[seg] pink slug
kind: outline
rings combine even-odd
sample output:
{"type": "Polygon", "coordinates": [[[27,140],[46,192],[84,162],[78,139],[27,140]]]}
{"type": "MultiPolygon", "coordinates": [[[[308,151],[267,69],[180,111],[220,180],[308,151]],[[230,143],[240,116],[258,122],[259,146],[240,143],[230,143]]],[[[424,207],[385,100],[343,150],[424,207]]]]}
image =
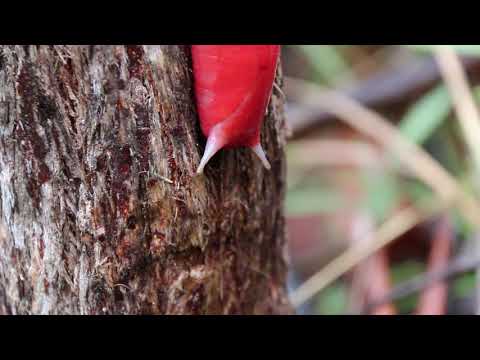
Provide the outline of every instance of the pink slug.
{"type": "Polygon", "coordinates": [[[202,131],[207,138],[206,148],[196,173],[202,173],[205,166],[212,157],[222,148],[247,147],[251,148],[260,159],[266,168],[270,170],[270,165],[260,143],[260,133],[261,127],[272,91],[280,49],[280,45],[192,45],[192,55],[195,98],[202,131]]]}

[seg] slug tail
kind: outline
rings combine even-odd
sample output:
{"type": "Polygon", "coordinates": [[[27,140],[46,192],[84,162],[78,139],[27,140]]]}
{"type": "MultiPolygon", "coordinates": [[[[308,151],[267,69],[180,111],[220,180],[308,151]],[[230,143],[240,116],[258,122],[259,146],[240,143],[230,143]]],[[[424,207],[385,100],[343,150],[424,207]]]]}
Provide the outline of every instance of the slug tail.
{"type": "Polygon", "coordinates": [[[261,161],[264,167],[268,170],[272,169],[271,168],[271,166],[267,159],[266,155],[260,143],[252,147],[251,148],[261,161]]]}
{"type": "Polygon", "coordinates": [[[224,146],[224,142],[220,140],[220,138],[216,132],[212,130],[212,132],[208,138],[204,153],[201,160],[196,172],[198,173],[196,174],[202,174],[206,165],[211,158],[224,146]]]}

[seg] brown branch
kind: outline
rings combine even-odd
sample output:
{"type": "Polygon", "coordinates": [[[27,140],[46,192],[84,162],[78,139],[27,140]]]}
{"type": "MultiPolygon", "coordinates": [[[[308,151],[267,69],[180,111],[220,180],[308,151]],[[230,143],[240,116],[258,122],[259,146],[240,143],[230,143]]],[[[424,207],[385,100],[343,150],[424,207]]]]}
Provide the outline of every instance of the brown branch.
{"type": "MultiPolygon", "coordinates": [[[[350,289],[350,312],[359,314],[366,304],[370,303],[373,300],[381,297],[390,292],[392,287],[391,283],[389,267],[389,260],[387,252],[384,247],[366,259],[352,269],[352,277],[350,289]]],[[[351,233],[352,246],[364,244],[366,247],[371,238],[365,236],[365,233],[374,233],[374,223],[371,216],[361,214],[355,218],[351,233]]],[[[371,312],[372,315],[394,315],[396,310],[393,304],[383,304],[371,312]]]]}
{"type": "MultiPolygon", "coordinates": [[[[341,91],[346,95],[354,99],[365,106],[378,110],[399,106],[414,100],[429,90],[441,80],[441,74],[436,61],[432,58],[421,58],[405,65],[401,69],[383,71],[372,77],[351,87],[341,91]]],[[[288,105],[287,117],[294,136],[299,137],[320,124],[337,119],[335,115],[328,112],[307,108],[294,103],[288,105]]],[[[475,81],[480,79],[480,59],[463,57],[462,63],[468,75],[475,81]]],[[[286,90],[287,98],[290,98],[291,92],[287,86],[286,90]]]]}
{"type": "Polygon", "coordinates": [[[460,256],[452,261],[448,266],[440,270],[427,272],[397,286],[388,294],[380,299],[378,299],[367,306],[364,311],[368,312],[382,304],[388,303],[415,293],[427,288],[441,281],[445,281],[450,279],[457,275],[473,270],[479,266],[480,266],[480,257],[460,256]]]}
{"type": "MultiPolygon", "coordinates": [[[[429,257],[428,270],[432,271],[441,269],[448,265],[453,239],[453,230],[451,225],[447,216],[441,218],[436,227],[429,257]]],[[[417,307],[417,315],[441,315],[445,314],[447,302],[448,290],[448,286],[446,282],[439,282],[424,290],[421,295],[417,307]]]]}

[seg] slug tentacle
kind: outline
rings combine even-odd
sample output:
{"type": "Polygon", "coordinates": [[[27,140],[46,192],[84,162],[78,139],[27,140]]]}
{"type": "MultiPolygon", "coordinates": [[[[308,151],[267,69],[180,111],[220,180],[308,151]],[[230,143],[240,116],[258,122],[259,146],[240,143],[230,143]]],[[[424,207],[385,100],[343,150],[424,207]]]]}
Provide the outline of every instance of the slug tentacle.
{"type": "Polygon", "coordinates": [[[197,174],[202,174],[205,166],[208,162],[225,144],[225,139],[223,135],[222,137],[222,132],[220,126],[222,124],[217,124],[211,131],[206,143],[205,150],[199,165],[197,169],[197,174]]]}
{"type": "Polygon", "coordinates": [[[266,169],[269,170],[271,169],[271,166],[262,147],[260,143],[259,143],[251,148],[253,151],[258,157],[259,158],[266,169]]]}

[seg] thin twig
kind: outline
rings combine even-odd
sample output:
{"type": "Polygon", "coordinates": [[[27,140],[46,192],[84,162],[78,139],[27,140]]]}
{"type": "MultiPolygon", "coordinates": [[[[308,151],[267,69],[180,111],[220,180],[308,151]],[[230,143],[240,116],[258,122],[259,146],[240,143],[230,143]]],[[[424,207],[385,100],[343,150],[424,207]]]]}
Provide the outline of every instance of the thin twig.
{"type": "MultiPolygon", "coordinates": [[[[462,188],[452,176],[435,160],[425,151],[407,139],[392,125],[382,116],[364,107],[354,100],[335,91],[329,90],[302,80],[287,78],[286,84],[298,97],[298,101],[308,106],[330,112],[349,125],[372,138],[389,150],[422,181],[433,189],[440,199],[441,207],[449,206],[453,204],[457,205],[463,216],[475,227],[480,226],[480,208],[475,199],[464,192],[462,188]]],[[[309,279],[292,294],[292,304],[300,305],[326,286],[371,254],[422,222],[431,215],[436,214],[439,209],[420,214],[411,207],[402,211],[383,224],[373,238],[374,240],[370,246],[354,247],[350,248],[309,279]]]]}
{"type": "MultiPolygon", "coordinates": [[[[445,268],[449,264],[450,253],[453,241],[453,230],[447,215],[443,215],[439,220],[435,228],[431,245],[428,263],[428,270],[429,272],[445,268]]],[[[431,286],[423,291],[418,302],[416,313],[418,315],[444,315],[447,307],[448,285],[446,282],[439,282],[433,286],[431,286]]]]}
{"type": "Polygon", "coordinates": [[[468,83],[467,77],[463,69],[459,58],[450,46],[437,46],[435,52],[435,57],[439,65],[443,77],[452,97],[454,107],[465,137],[465,139],[469,147],[475,162],[475,167],[478,171],[480,167],[480,116],[468,83]]]}
{"type": "MultiPolygon", "coordinates": [[[[389,259],[386,249],[380,249],[355,267],[352,271],[352,279],[350,289],[350,312],[356,314],[360,313],[366,305],[373,300],[384,296],[390,292],[392,288],[389,267],[389,259]]],[[[374,233],[374,222],[371,216],[367,214],[360,213],[355,219],[352,230],[352,242],[365,241],[367,246],[371,239],[365,236],[365,233],[374,233]]],[[[393,315],[397,313],[393,302],[387,304],[383,304],[369,313],[372,315],[393,315]]]]}
{"type": "Polygon", "coordinates": [[[366,142],[355,141],[336,139],[312,139],[310,140],[303,140],[292,142],[288,149],[288,154],[295,158],[295,166],[309,167],[316,166],[350,166],[364,168],[371,168],[386,167],[386,162],[382,154],[381,150],[366,142]]]}
{"type": "Polygon", "coordinates": [[[389,121],[379,114],[364,107],[354,100],[342,94],[299,79],[286,78],[286,85],[291,89],[295,89],[294,93],[298,96],[298,102],[308,106],[330,112],[349,125],[370,137],[397,156],[400,161],[419,179],[433,189],[436,194],[444,201],[448,202],[453,201],[458,207],[465,219],[475,227],[480,226],[480,207],[475,198],[466,193],[454,178],[434,159],[424,150],[404,137],[389,121]]]}
{"type": "Polygon", "coordinates": [[[476,256],[475,257],[462,255],[449,263],[444,269],[427,272],[397,286],[388,294],[385,296],[368,305],[365,310],[366,313],[371,309],[375,308],[382,304],[391,302],[418,292],[431,286],[439,282],[448,280],[457,275],[476,269],[480,264],[480,257],[476,256]]]}
{"type": "MultiPolygon", "coordinates": [[[[385,168],[389,165],[396,170],[397,168],[387,162],[380,149],[366,142],[344,140],[338,139],[312,139],[292,142],[288,147],[287,156],[289,168],[296,168],[298,171],[291,171],[290,174],[288,184],[289,189],[294,189],[310,178],[315,171],[320,167],[324,166],[331,167],[342,167],[364,169],[381,169],[385,168]]],[[[400,171],[405,169],[398,169],[400,171]]]]}
{"type": "Polygon", "coordinates": [[[288,158],[292,158],[290,167],[298,167],[311,169],[317,167],[349,167],[363,169],[387,169],[390,171],[396,171],[399,175],[412,177],[411,171],[403,166],[399,167],[397,162],[394,162],[384,156],[384,152],[376,146],[367,142],[336,139],[305,139],[303,140],[297,140],[291,143],[288,148],[288,158]]]}
{"type": "Polygon", "coordinates": [[[441,206],[434,207],[422,213],[412,207],[402,210],[388,220],[373,234],[365,234],[372,239],[367,244],[362,241],[350,247],[343,253],[328,264],[320,271],[314,275],[305,282],[291,294],[291,301],[294,307],[298,307],[328,285],[350,270],[357,264],[364,260],[369,256],[403,234],[444,209],[445,204],[441,206]]]}
{"type": "MultiPolygon", "coordinates": [[[[454,106],[458,119],[463,130],[463,133],[473,158],[475,179],[477,184],[480,177],[480,114],[476,105],[465,73],[459,58],[453,49],[449,46],[437,46],[435,49],[435,57],[439,65],[441,73],[453,99],[454,106]]],[[[477,294],[480,295],[480,267],[477,271],[477,294]]],[[[477,305],[477,314],[480,314],[480,296],[478,296],[477,305]]],[[[480,242],[476,241],[476,249],[480,250],[480,242]]]]}
{"type": "MultiPolygon", "coordinates": [[[[424,58],[420,59],[416,59],[399,68],[382,71],[359,83],[354,85],[350,88],[341,91],[345,94],[368,107],[378,109],[385,108],[407,103],[428,91],[441,79],[441,75],[435,60],[431,58],[424,58]]],[[[322,110],[310,111],[294,104],[289,103],[286,110],[287,114],[294,137],[301,135],[313,127],[325,122],[335,119],[335,115],[322,110]]],[[[480,66],[480,58],[474,58],[462,57],[461,61],[467,71],[477,80],[480,66]]],[[[287,88],[287,98],[291,98],[293,94],[287,88]]]]}

